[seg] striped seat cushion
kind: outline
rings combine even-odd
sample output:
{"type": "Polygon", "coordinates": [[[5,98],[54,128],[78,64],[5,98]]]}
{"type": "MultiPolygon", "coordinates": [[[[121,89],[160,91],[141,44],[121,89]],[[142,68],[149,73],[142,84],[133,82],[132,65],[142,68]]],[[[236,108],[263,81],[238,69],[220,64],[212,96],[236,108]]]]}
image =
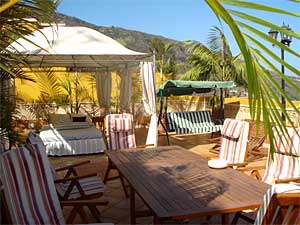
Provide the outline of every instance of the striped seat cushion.
{"type": "Polygon", "coordinates": [[[224,122],[224,128],[222,131],[221,142],[221,146],[219,154],[219,159],[225,160],[229,163],[244,163],[246,159],[247,153],[247,146],[249,131],[249,123],[245,121],[238,120],[232,119],[226,119],[224,122]],[[234,131],[235,128],[239,128],[237,132],[234,131]],[[225,135],[229,133],[229,136],[225,135]]]}
{"type": "Polygon", "coordinates": [[[269,154],[266,169],[262,180],[269,184],[274,184],[276,180],[282,179],[295,178],[300,178],[300,140],[297,134],[292,128],[288,128],[288,133],[290,136],[290,140],[285,140],[281,135],[277,135],[274,129],[276,147],[275,145],[275,151],[273,155],[269,154]]]}
{"type": "Polygon", "coordinates": [[[193,133],[197,133],[216,132],[221,130],[222,129],[222,125],[216,125],[212,122],[211,115],[209,111],[191,111],[187,112],[168,112],[166,115],[166,122],[167,130],[170,132],[174,131],[178,134],[193,133]]]}
{"type": "MultiPolygon", "coordinates": [[[[79,181],[80,185],[84,192],[84,195],[89,196],[98,194],[103,193],[105,189],[105,185],[104,184],[100,178],[96,176],[91,176],[91,177],[79,179],[79,181]]],[[[69,185],[67,184],[56,184],[56,189],[60,197],[63,197],[66,192],[69,185]]],[[[82,197],[82,196],[77,187],[75,186],[74,186],[70,194],[68,199],[78,199],[82,197]]]]}
{"type": "Polygon", "coordinates": [[[125,114],[108,114],[105,121],[107,136],[108,149],[111,150],[122,149],[131,148],[135,148],[136,146],[135,135],[134,130],[133,115],[124,113],[125,114]]]}
{"type": "Polygon", "coordinates": [[[46,154],[39,151],[30,151],[26,148],[22,147],[15,150],[8,151],[0,156],[0,173],[4,188],[5,197],[13,224],[65,224],[63,216],[51,173],[49,163],[46,154]]]}

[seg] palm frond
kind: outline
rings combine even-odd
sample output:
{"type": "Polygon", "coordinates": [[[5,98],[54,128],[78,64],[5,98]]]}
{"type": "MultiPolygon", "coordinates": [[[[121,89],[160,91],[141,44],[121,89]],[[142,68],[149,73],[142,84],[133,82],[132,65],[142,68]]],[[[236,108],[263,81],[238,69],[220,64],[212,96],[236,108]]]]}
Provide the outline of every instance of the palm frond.
{"type": "MultiPolygon", "coordinates": [[[[271,1],[266,5],[240,0],[206,0],[206,2],[214,12],[218,18],[223,20],[230,28],[243,56],[246,66],[248,85],[248,95],[251,114],[252,118],[264,121],[265,133],[270,136],[271,152],[274,146],[273,139],[272,126],[276,127],[277,132],[283,132],[287,137],[286,124],[288,123],[295,128],[295,121],[292,121],[286,110],[282,105],[278,96],[283,96],[299,116],[299,111],[286,93],[282,91],[278,84],[271,75],[269,70],[264,67],[267,66],[288,83],[293,90],[299,93],[299,88],[286,75],[281,73],[276,67],[268,58],[271,58],[287,68],[299,77],[299,70],[288,62],[284,61],[272,52],[256,38],[261,38],[266,41],[287,51],[295,57],[299,59],[299,53],[285,46],[280,42],[272,39],[256,28],[257,25],[271,28],[290,35],[296,39],[300,39],[300,34],[285,29],[264,19],[251,14],[242,12],[243,9],[249,9],[282,15],[288,15],[298,20],[300,16],[299,12],[293,12],[274,7],[276,1],[271,1]],[[287,121],[282,121],[281,112],[285,115],[287,121]],[[223,6],[227,4],[231,7],[227,9],[223,6]],[[247,33],[242,32],[242,29],[246,29],[247,33]],[[236,18],[242,19],[244,22],[239,21],[236,18]]],[[[294,0],[295,4],[299,7],[299,1],[294,0]]]]}

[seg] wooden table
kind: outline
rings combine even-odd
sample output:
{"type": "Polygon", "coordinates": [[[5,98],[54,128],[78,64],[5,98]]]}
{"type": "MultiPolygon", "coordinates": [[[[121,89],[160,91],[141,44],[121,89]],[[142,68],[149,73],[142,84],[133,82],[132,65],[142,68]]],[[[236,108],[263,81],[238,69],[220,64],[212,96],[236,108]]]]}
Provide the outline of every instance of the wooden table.
{"type": "Polygon", "coordinates": [[[135,192],[141,197],[153,213],[155,223],[160,223],[165,220],[178,220],[189,219],[197,217],[214,215],[218,214],[222,214],[222,224],[229,224],[229,213],[233,213],[246,209],[254,209],[259,207],[269,186],[268,185],[240,172],[230,168],[222,169],[212,169],[208,167],[207,162],[208,160],[196,154],[178,146],[166,146],[162,147],[135,150],[107,151],[107,154],[111,161],[116,165],[120,172],[128,181],[131,187],[130,197],[131,223],[136,224],[135,203],[135,192]]]}

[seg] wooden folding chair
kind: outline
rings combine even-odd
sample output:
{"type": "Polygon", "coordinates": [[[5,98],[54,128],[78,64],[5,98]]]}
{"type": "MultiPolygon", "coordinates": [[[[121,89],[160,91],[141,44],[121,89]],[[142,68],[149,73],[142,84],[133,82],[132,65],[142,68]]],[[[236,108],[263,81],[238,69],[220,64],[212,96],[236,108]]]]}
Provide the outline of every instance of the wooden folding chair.
{"type": "Polygon", "coordinates": [[[249,134],[249,123],[245,121],[232,119],[226,119],[224,122],[223,128],[221,132],[221,143],[219,155],[219,159],[226,160],[229,166],[234,166],[238,167],[247,165],[246,159],[247,157],[248,145],[247,145],[249,134]]]}
{"type": "Polygon", "coordinates": [[[278,225],[280,224],[285,225],[300,224],[300,185],[294,185],[288,184],[286,185],[276,185],[271,187],[267,192],[265,196],[262,204],[257,213],[256,219],[254,225],[265,225],[274,224],[278,225]]]}
{"type": "MultiPolygon", "coordinates": [[[[121,114],[108,114],[106,117],[105,122],[107,142],[107,151],[114,150],[133,148],[136,148],[135,134],[133,118],[132,114],[125,113],[121,114]]],[[[122,175],[117,171],[119,175],[113,176],[109,176],[111,170],[117,170],[116,166],[109,159],[108,166],[105,173],[104,180],[104,184],[108,181],[116,179],[120,179],[126,198],[128,195],[126,188],[125,181],[122,175]]]]}
{"type": "MultiPolygon", "coordinates": [[[[84,175],[79,176],[76,169],[78,167],[89,163],[89,161],[85,161],[75,164],[59,168],[53,168],[50,162],[49,164],[59,198],[61,200],[67,201],[68,200],[79,200],[96,199],[102,196],[105,189],[105,186],[101,179],[95,173],[84,175]],[[64,177],[61,179],[57,173],[62,171],[66,171],[64,177]]],[[[37,146],[37,148],[31,148],[35,151],[39,151],[41,155],[47,152],[41,139],[38,135],[33,133],[28,133],[28,139],[29,143],[37,146]]],[[[88,206],[92,214],[96,220],[100,221],[100,213],[96,206],[88,206]]],[[[107,205],[108,201],[103,200],[101,205],[107,205]]],[[[100,202],[97,204],[100,205],[100,202]]]]}
{"type": "Polygon", "coordinates": [[[248,122],[249,122],[250,129],[249,130],[248,150],[248,160],[252,160],[258,157],[262,157],[267,156],[266,152],[262,150],[266,150],[262,146],[265,140],[264,128],[264,124],[261,120],[258,125],[255,120],[244,120],[248,122]]]}
{"type": "MultiPolygon", "coordinates": [[[[124,113],[122,114],[108,114],[106,117],[105,122],[107,142],[107,151],[134,148],[139,148],[146,147],[152,145],[144,145],[136,146],[135,131],[134,123],[132,114],[124,113]]],[[[104,183],[110,180],[120,179],[126,198],[128,195],[126,188],[125,181],[122,175],[117,171],[118,175],[110,177],[109,174],[112,169],[117,170],[115,165],[109,160],[107,169],[105,175],[104,179],[104,183]]]]}
{"type": "MultiPolygon", "coordinates": [[[[0,156],[0,172],[4,191],[1,200],[7,216],[9,223],[16,224],[69,224],[73,222],[78,213],[84,223],[87,223],[88,217],[84,210],[83,206],[94,206],[98,205],[98,202],[94,200],[87,200],[60,202],[58,198],[46,153],[39,151],[35,151],[29,148],[22,147],[14,150],[8,151],[0,156]],[[65,222],[62,212],[61,206],[74,206],[69,216],[65,222]]],[[[38,148],[34,144],[33,147],[38,148]]]]}
{"type": "MultiPolygon", "coordinates": [[[[276,148],[274,153],[269,153],[267,161],[266,167],[251,167],[239,168],[240,171],[250,171],[251,175],[255,178],[269,184],[275,184],[282,183],[295,182],[300,183],[300,139],[298,135],[300,134],[300,127],[296,131],[292,128],[287,128],[289,139],[285,139],[282,134],[278,134],[273,127],[276,148]],[[262,177],[258,170],[262,170],[263,168],[265,171],[262,177]]],[[[234,217],[235,225],[240,217],[246,220],[250,220],[245,214],[239,213],[234,217]]]]}

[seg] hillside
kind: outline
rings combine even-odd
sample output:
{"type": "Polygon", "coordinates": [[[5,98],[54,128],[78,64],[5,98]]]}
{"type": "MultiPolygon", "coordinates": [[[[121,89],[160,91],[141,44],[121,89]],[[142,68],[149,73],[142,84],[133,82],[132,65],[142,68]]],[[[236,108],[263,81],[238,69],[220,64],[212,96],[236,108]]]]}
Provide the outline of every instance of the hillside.
{"type": "MultiPolygon", "coordinates": [[[[57,12],[56,18],[57,22],[64,22],[68,26],[84,26],[98,31],[118,41],[130,49],[142,52],[149,52],[149,45],[150,41],[154,38],[159,38],[168,43],[174,43],[174,46],[171,50],[171,54],[175,55],[175,62],[180,65],[179,70],[179,75],[183,74],[188,68],[186,61],[189,55],[188,50],[188,46],[186,46],[184,42],[170,39],[165,37],[146,33],[122,28],[113,26],[108,27],[102,26],[98,26],[87,22],[74,17],[68,16],[58,13],[57,12]]],[[[293,99],[300,100],[300,96],[286,84],[286,90],[289,96],[293,99]]],[[[291,77],[294,83],[300,86],[300,79],[293,77],[291,77]]],[[[272,74],[275,80],[280,84],[280,78],[276,74],[272,74]]]]}
{"type": "Polygon", "coordinates": [[[64,22],[68,26],[84,26],[98,31],[118,41],[130,49],[137,51],[144,52],[149,52],[149,44],[153,38],[158,38],[162,40],[167,43],[173,43],[174,45],[170,52],[172,54],[175,56],[175,62],[182,65],[181,70],[182,73],[186,71],[186,60],[188,56],[188,48],[184,42],[179,41],[166,38],[165,37],[141,32],[122,28],[113,26],[108,27],[102,26],[98,26],[84,21],[74,17],[68,16],[58,13],[57,12],[56,19],[59,22],[64,22]]]}
{"type": "MultiPolygon", "coordinates": [[[[291,97],[292,100],[300,100],[300,96],[299,95],[294,89],[290,87],[290,85],[285,82],[285,88],[287,95],[291,97]]],[[[300,87],[300,79],[297,77],[293,77],[289,76],[289,77],[293,82],[296,86],[300,87]]],[[[277,74],[273,73],[272,74],[272,75],[274,79],[279,85],[280,87],[281,85],[281,76],[280,78],[277,74]]]]}

